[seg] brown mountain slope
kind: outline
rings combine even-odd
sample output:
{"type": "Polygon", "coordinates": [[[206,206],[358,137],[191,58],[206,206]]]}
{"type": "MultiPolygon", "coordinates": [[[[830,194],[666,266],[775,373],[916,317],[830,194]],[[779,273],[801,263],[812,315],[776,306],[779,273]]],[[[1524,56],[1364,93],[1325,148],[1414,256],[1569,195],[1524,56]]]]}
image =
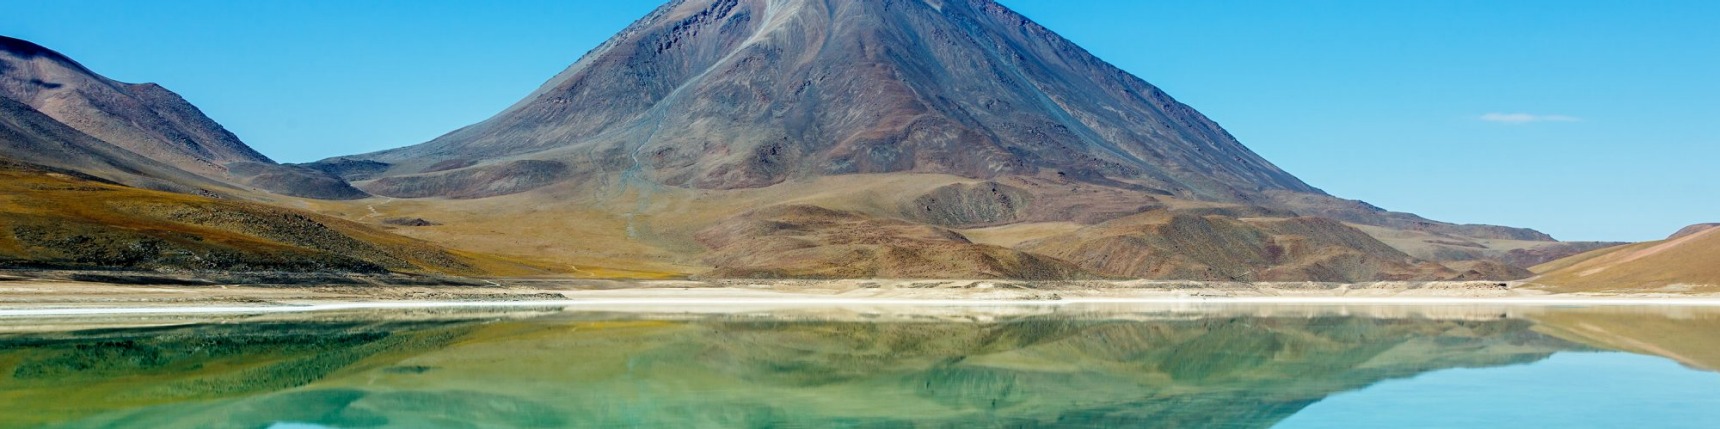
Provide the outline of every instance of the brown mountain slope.
{"type": "Polygon", "coordinates": [[[37,164],[76,171],[111,181],[136,187],[192,194],[233,191],[230,186],[165,164],[89,136],[53,119],[18,101],[0,96],[0,159],[37,164]]]}
{"type": "MultiPolygon", "coordinates": [[[[350,199],[368,196],[335,176],[314,169],[279,165],[246,145],[235,136],[178,95],[154,83],[128,84],[103,77],[64,55],[28,41],[0,36],[0,97],[13,100],[86,135],[178,169],[225,182],[260,188],[274,193],[311,198],[350,199]],[[239,169],[229,169],[230,165],[244,165],[239,169]]],[[[61,151],[36,154],[49,158],[62,155],[61,151]]],[[[80,139],[61,139],[65,144],[83,144],[80,139]]],[[[154,176],[160,180],[181,181],[177,177],[154,176]]],[[[9,107],[6,113],[9,117],[16,108],[9,107]]]]}
{"type": "Polygon", "coordinates": [[[1566,242],[1547,240],[1525,240],[1468,236],[1455,232],[1437,232],[1426,230],[1400,229],[1355,223],[1349,224],[1398,250],[1416,258],[1450,264],[1457,264],[1490,261],[1504,264],[1522,269],[1597,249],[1624,244],[1616,242],[1566,242]]]}
{"type": "MultiPolygon", "coordinates": [[[[1055,238],[1084,239],[1073,233],[1121,216],[1177,213],[1217,217],[1212,222],[1239,226],[1231,232],[1266,235],[1250,222],[1294,218],[1296,213],[1260,207],[1161,198],[1117,188],[1047,179],[1013,177],[984,181],[945,175],[877,174],[830,176],[789,181],[769,187],[726,190],[701,190],[666,186],[648,194],[609,195],[580,187],[601,187],[598,183],[560,184],[517,194],[477,199],[407,199],[321,204],[318,209],[367,222],[400,217],[426,219],[438,225],[403,229],[400,233],[469,250],[522,257],[540,257],[577,267],[580,272],[628,268],[706,276],[836,276],[878,272],[890,276],[947,278],[970,276],[995,277],[1020,270],[975,264],[956,265],[956,255],[878,259],[893,244],[925,249],[982,249],[962,240],[994,247],[1048,260],[1063,258],[1079,263],[1083,255],[1046,253],[1020,245],[1031,240],[1055,238]],[[838,212],[843,221],[784,220],[753,210],[780,205],[806,206],[806,210],[838,212]],[[858,236],[879,237],[874,230],[890,230],[902,243],[835,243],[858,236]],[[957,231],[962,238],[948,237],[947,231],[957,231]],[[843,263],[856,266],[844,273],[843,263]]],[[[1214,266],[1242,274],[1258,264],[1282,264],[1291,275],[1276,272],[1262,279],[1304,279],[1328,281],[1385,278],[1451,278],[1507,280],[1528,276],[1522,269],[1485,262],[1454,264],[1450,270],[1419,263],[1369,236],[1350,233],[1343,238],[1320,243],[1353,247],[1356,265],[1337,258],[1324,265],[1314,259],[1253,259],[1245,265],[1230,259],[1207,259],[1216,253],[1195,252],[1200,246],[1160,248],[1161,265],[1188,278],[1231,278],[1183,268],[1214,266]]],[[[1132,277],[1124,271],[1088,269],[1110,276],[1132,277]]],[[[1211,237],[1183,234],[1178,239],[1198,243],[1211,237]]],[[[1093,258],[1106,256],[1105,249],[1087,249],[1093,258]]]]}
{"type": "Polygon", "coordinates": [[[1706,228],[1665,240],[1621,246],[1597,250],[1534,267],[1534,271],[1540,274],[1531,281],[1562,291],[1597,291],[1601,290],[1624,291],[1720,291],[1720,228],[1706,228]]]}
{"type": "Polygon", "coordinates": [[[1428,280],[1456,277],[1456,273],[1436,264],[1418,261],[1391,248],[1356,229],[1325,218],[1245,218],[1185,211],[1154,211],[1109,221],[1067,234],[1022,243],[1018,248],[1072,261],[1083,268],[1109,275],[1158,279],[1187,279],[1233,281],[1317,281],[1428,280]]]}
{"type": "Polygon", "coordinates": [[[975,278],[1062,279],[1083,277],[1081,270],[1066,262],[996,246],[973,243],[958,233],[946,229],[892,219],[881,219],[854,212],[840,211],[805,205],[771,207],[753,211],[723,221],[699,233],[697,238],[712,250],[704,259],[715,268],[705,276],[720,277],[822,278],[975,278]]]}
{"type": "Polygon", "coordinates": [[[1389,211],[1361,201],[1344,199],[1326,195],[1294,192],[1267,191],[1271,204],[1309,216],[1325,217],[1350,222],[1402,230],[1455,235],[1473,238],[1536,241],[1554,241],[1553,237],[1532,229],[1487,225],[1464,225],[1433,221],[1414,214],[1389,211]]]}
{"type": "Polygon", "coordinates": [[[284,208],[125,187],[75,172],[0,160],[0,268],[124,269],[181,271],[198,270],[377,273],[402,272],[471,275],[526,272],[527,266],[498,259],[447,251],[431,244],[401,237],[347,221],[284,208]]]}

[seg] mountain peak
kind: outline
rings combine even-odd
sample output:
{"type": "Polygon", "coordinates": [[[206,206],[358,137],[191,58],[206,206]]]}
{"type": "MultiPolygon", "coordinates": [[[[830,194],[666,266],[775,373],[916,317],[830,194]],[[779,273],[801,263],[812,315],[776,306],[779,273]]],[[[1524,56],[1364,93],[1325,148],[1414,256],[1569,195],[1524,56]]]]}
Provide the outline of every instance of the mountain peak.
{"type": "MultiPolygon", "coordinates": [[[[396,165],[388,174],[397,178],[371,185],[380,193],[426,189],[426,182],[457,188],[458,177],[491,177],[475,170],[511,168],[521,159],[552,161],[567,166],[567,177],[627,175],[670,186],[723,189],[769,186],[791,178],[862,173],[941,173],[973,178],[1040,175],[1213,200],[1239,200],[1266,190],[1319,192],[1248,150],[1214,122],[1155,87],[1103,61],[1032,21],[992,1],[687,0],[666,4],[602,44],[520,102],[489,119],[420,145],[357,157],[396,165]]],[[[568,178],[542,178],[497,192],[517,192],[568,178]]]]}
{"type": "Polygon", "coordinates": [[[35,43],[25,40],[0,35],[0,52],[5,52],[17,57],[28,59],[43,57],[71,65],[88,73],[88,69],[70,58],[58,52],[35,43]]]}

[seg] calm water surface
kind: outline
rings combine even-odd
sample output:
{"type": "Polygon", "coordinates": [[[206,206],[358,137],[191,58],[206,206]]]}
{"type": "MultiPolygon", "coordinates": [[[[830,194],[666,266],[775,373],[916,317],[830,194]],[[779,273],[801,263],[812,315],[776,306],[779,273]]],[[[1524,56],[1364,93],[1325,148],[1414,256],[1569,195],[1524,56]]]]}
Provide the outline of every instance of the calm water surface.
{"type": "Polygon", "coordinates": [[[969,308],[821,308],[746,310],[592,312],[539,309],[475,312],[384,312],[148,319],[0,319],[0,427],[129,428],[537,428],[592,427],[729,428],[778,427],[1156,427],[1162,428],[1495,427],[1720,427],[1720,310],[1684,308],[1288,307],[1065,307],[969,308]]]}

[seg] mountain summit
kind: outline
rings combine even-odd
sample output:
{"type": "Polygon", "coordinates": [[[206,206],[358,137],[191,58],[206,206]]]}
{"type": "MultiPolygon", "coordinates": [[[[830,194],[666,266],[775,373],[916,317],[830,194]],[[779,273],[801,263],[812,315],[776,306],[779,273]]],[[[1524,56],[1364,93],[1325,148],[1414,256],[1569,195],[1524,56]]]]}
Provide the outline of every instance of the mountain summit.
{"type": "Polygon", "coordinates": [[[1236,201],[1269,190],[1319,192],[1250,151],[1214,122],[1155,87],[1099,59],[1029,19],[989,0],[684,0],[664,5],[589,53],[525,99],[492,118],[416,146],[351,157],[390,164],[385,179],[366,186],[371,192],[394,196],[491,196],[606,172],[678,187],[725,189],[763,187],[798,177],[860,173],[942,173],[981,179],[1012,175],[1056,177],[1206,200],[1236,201]],[[507,186],[473,183],[506,178],[507,186]]]}
{"type": "Polygon", "coordinates": [[[338,176],[372,194],[420,202],[364,208],[395,216],[447,218],[439,238],[574,266],[639,267],[645,262],[663,272],[732,277],[940,277],[1075,278],[1087,276],[1221,280],[1327,280],[1523,277],[1529,272],[1495,261],[1521,249],[1528,264],[1593,247],[1558,243],[1535,230],[1443,223],[1327,195],[1254,154],[1213,121],[1139,78],[1108,64],[1048,29],[990,0],[677,0],[660,7],[591,51],[522,100],[493,117],[419,145],[321,161],[305,166],[338,176]]]}
{"type": "MultiPolygon", "coordinates": [[[[270,242],[316,237],[317,253],[352,248],[352,237],[399,238],[372,234],[378,227],[478,255],[493,254],[521,262],[491,261],[508,270],[550,267],[583,276],[833,278],[1175,279],[1229,281],[1337,281],[1523,278],[1531,265],[1607,244],[1558,242],[1534,230],[1437,222],[1327,195],[1252,153],[1210,119],[1026,18],[988,0],[680,0],[664,5],[593,50],[523,100],[491,118],[420,145],[299,165],[277,164],[248,147],[182,98],[154,84],[126,84],[103,77],[59,53],[22,40],[0,38],[0,158],[13,186],[69,190],[8,209],[20,244],[6,246],[16,263],[90,265],[57,252],[62,237],[106,236],[99,248],[155,238],[133,235],[139,225],[171,231],[235,218],[189,214],[185,205],[243,213],[241,224],[279,231],[272,219],[314,219],[301,213],[257,211],[207,198],[138,193],[161,211],[86,195],[116,184],[309,208],[359,224],[335,234],[315,233],[321,220],[294,223],[293,233],[257,236],[270,242]],[[317,202],[279,198],[268,193],[333,201],[317,202]]],[[[113,264],[178,266],[210,258],[179,260],[172,256],[232,249],[198,243],[228,232],[166,235],[160,252],[114,254],[113,264]]],[[[427,249],[430,260],[402,253],[368,262],[370,268],[472,271],[478,267],[427,249]]],[[[295,263],[259,256],[234,265],[295,263]]]]}

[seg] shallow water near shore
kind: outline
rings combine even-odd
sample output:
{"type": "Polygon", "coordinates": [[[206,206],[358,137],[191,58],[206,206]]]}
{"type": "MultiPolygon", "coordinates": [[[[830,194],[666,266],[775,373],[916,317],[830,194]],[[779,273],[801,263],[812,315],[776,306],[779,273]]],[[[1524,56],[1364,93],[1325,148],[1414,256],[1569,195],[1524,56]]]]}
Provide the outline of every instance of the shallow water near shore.
{"type": "Polygon", "coordinates": [[[0,427],[131,428],[194,427],[226,428],[885,427],[1690,427],[1720,426],[1720,309],[1629,307],[1218,305],[1087,305],[998,307],[891,306],[639,308],[623,311],[559,308],[384,310],[292,314],[39,318],[0,319],[0,427]]]}

